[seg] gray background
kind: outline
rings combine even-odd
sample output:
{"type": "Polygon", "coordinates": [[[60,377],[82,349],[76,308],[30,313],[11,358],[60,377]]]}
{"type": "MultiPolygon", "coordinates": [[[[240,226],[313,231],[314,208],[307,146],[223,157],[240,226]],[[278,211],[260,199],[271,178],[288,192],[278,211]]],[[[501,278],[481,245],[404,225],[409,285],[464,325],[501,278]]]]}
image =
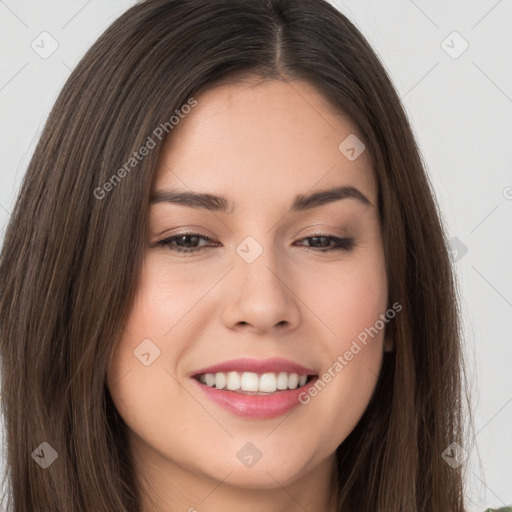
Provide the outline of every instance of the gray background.
{"type": "MultiPolygon", "coordinates": [[[[332,2],[356,24],[374,47],[391,76],[407,110],[438,198],[453,246],[464,317],[466,352],[475,418],[475,447],[466,446],[470,454],[466,493],[470,499],[470,511],[482,512],[486,506],[512,504],[512,291],[511,255],[512,251],[512,36],[512,2],[508,0],[457,1],[385,0],[332,2]],[[466,40],[469,46],[462,54],[466,40]]],[[[134,2],[129,0],[68,0],[64,1],[0,0],[0,104],[2,115],[0,143],[0,232],[2,237],[18,189],[46,117],[67,77],[85,51],[111,22],[134,2]],[[42,58],[31,46],[39,46],[39,52],[51,49],[52,39],[40,33],[47,31],[59,46],[52,55],[42,58]]]]}

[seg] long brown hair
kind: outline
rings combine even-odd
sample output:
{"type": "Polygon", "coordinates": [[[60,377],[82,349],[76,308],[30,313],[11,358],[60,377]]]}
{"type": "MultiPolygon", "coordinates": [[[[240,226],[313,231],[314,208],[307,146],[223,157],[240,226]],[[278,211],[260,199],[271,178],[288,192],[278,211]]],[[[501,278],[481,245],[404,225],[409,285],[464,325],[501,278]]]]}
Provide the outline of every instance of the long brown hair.
{"type": "Polygon", "coordinates": [[[387,327],[395,349],[386,355],[373,399],[357,426],[337,450],[338,469],[333,487],[342,512],[461,512],[463,508],[462,467],[451,468],[441,454],[453,441],[463,445],[460,332],[456,290],[442,221],[410,125],[389,77],[365,38],[345,16],[323,0],[149,0],[136,4],[111,25],[77,65],[57,99],[29,165],[5,236],[0,265],[0,349],[10,503],[14,512],[41,510],[73,512],[139,511],[142,489],[126,446],[126,426],[114,406],[105,383],[106,370],[134,298],[144,252],[150,193],[161,143],[127,168],[126,164],[161,124],[173,136],[167,120],[201,91],[223,81],[236,81],[253,74],[264,79],[307,80],[356,125],[371,158],[379,190],[379,204],[388,277],[389,305],[398,302],[404,308],[387,327]],[[50,445],[59,457],[44,470],[35,461],[34,451],[46,449],[50,445]]]}

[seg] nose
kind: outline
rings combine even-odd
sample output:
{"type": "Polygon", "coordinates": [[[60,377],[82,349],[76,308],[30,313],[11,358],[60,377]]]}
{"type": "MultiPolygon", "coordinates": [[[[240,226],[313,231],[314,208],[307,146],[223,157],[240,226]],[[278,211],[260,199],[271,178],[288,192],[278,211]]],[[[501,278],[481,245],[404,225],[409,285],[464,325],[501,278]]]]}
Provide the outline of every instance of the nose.
{"type": "Polygon", "coordinates": [[[264,250],[258,258],[250,264],[236,254],[234,258],[234,267],[225,285],[227,299],[223,311],[223,320],[226,327],[238,330],[244,328],[259,334],[282,333],[296,328],[300,320],[299,300],[297,290],[293,290],[293,285],[290,272],[285,272],[283,268],[284,261],[280,266],[272,250],[264,250]]]}

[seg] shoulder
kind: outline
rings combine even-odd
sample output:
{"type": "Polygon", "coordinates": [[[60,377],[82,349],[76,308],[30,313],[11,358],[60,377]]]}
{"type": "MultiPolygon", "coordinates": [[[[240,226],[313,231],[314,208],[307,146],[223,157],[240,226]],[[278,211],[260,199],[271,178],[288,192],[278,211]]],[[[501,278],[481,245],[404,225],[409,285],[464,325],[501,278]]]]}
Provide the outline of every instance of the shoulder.
{"type": "Polygon", "coordinates": [[[488,508],[485,512],[512,512],[512,507],[505,507],[497,509],[488,508]]]}

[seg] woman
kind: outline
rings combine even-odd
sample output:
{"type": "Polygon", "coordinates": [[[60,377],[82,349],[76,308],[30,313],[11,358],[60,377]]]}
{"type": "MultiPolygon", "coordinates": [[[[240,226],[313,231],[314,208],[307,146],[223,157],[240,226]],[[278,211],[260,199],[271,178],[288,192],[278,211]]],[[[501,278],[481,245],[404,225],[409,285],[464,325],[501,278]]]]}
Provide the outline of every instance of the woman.
{"type": "Polygon", "coordinates": [[[465,449],[460,339],[455,287],[442,224],[407,118],[387,74],[361,33],[340,13],[324,1],[147,0],[134,6],[110,26],[75,68],[52,110],[28,170],[6,234],[0,266],[0,351],[12,511],[285,510],[411,512],[464,510],[462,473],[465,449]]]}

